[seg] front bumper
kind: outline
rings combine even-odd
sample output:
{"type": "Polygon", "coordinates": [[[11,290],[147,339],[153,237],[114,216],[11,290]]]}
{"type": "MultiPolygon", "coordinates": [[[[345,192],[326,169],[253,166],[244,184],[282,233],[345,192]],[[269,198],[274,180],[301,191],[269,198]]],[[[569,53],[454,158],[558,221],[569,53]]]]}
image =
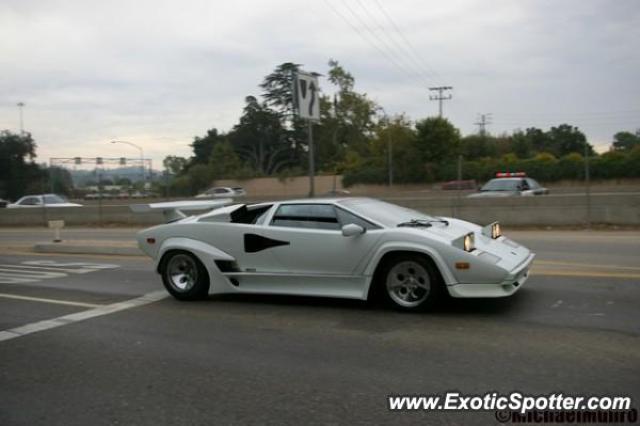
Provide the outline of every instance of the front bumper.
{"type": "Polygon", "coordinates": [[[529,270],[535,256],[532,252],[525,260],[513,269],[503,281],[499,283],[483,284],[455,284],[447,286],[448,291],[451,296],[457,298],[497,298],[510,296],[520,289],[529,276],[529,270]]]}

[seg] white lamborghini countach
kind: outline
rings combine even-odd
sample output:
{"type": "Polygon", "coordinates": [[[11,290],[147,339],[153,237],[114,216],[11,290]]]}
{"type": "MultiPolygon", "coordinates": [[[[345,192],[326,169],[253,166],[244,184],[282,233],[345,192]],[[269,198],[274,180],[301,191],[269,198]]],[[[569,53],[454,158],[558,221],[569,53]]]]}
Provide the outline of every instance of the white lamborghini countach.
{"type": "Polygon", "coordinates": [[[140,231],[137,237],[140,248],[156,261],[156,268],[168,292],[179,300],[191,300],[222,293],[261,293],[367,299],[381,297],[400,310],[419,310],[431,306],[445,295],[462,298],[475,297],[492,298],[509,296],[515,293],[527,279],[534,255],[529,249],[503,236],[498,222],[482,227],[462,220],[431,216],[393,204],[370,198],[344,198],[340,199],[310,199],[220,206],[224,201],[179,202],[132,206],[133,211],[162,210],[170,222],[140,231]],[[200,215],[186,216],[181,210],[213,207],[219,207],[200,215]]]}

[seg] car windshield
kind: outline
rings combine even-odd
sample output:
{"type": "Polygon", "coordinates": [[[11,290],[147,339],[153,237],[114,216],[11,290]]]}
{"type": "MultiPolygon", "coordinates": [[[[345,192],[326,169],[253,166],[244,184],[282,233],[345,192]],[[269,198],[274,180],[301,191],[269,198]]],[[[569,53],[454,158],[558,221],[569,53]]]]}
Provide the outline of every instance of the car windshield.
{"type": "Polygon", "coordinates": [[[68,201],[63,197],[54,194],[44,195],[44,200],[45,204],[56,204],[67,203],[68,201]]]}
{"type": "Polygon", "coordinates": [[[497,179],[493,179],[486,183],[481,189],[481,191],[518,191],[518,185],[521,179],[509,179],[499,178],[497,179]]]}
{"type": "Polygon", "coordinates": [[[371,219],[385,226],[394,227],[401,223],[409,222],[412,220],[430,221],[437,220],[437,218],[418,211],[382,201],[373,199],[361,199],[356,198],[352,199],[339,200],[339,204],[342,205],[358,214],[371,219]]]}

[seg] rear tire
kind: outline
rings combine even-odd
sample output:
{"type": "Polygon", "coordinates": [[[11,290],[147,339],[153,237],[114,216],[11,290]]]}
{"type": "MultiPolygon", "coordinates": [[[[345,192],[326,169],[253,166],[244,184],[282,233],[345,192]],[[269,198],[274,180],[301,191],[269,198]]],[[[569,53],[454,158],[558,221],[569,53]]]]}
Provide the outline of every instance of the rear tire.
{"type": "Polygon", "coordinates": [[[409,312],[423,311],[433,307],[436,302],[441,300],[444,292],[442,280],[434,264],[423,255],[406,253],[395,256],[386,261],[379,276],[378,289],[387,303],[397,310],[409,312]]]}
{"type": "Polygon", "coordinates": [[[168,253],[164,256],[160,269],[163,283],[168,292],[174,297],[179,300],[196,300],[206,298],[209,288],[209,277],[206,269],[197,257],[186,251],[176,250],[168,253]]]}

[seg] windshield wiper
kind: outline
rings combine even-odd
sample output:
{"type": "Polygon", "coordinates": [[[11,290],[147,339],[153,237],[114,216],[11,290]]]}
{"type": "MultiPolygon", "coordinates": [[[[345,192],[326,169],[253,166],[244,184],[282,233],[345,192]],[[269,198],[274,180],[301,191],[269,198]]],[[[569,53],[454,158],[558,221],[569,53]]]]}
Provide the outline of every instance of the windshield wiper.
{"type": "Polygon", "coordinates": [[[411,219],[410,221],[401,223],[396,226],[401,227],[431,227],[433,223],[442,223],[446,226],[449,226],[449,221],[442,219],[411,219]]]}

